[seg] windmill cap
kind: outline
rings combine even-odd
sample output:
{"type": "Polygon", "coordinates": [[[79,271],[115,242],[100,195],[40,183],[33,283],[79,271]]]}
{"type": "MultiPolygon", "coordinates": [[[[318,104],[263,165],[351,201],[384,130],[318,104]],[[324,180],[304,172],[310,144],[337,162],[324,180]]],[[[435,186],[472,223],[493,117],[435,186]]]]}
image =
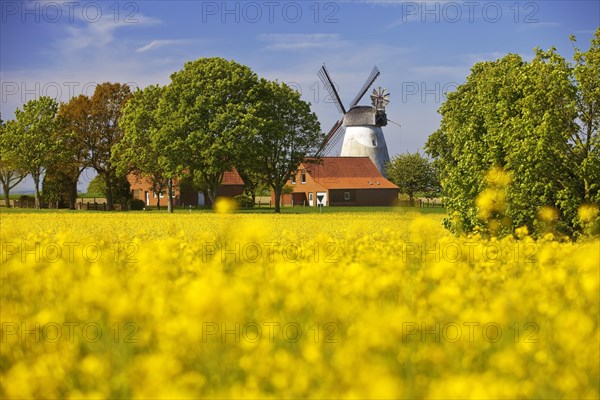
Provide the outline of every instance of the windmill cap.
{"type": "Polygon", "coordinates": [[[343,125],[347,127],[352,126],[384,126],[380,123],[377,122],[381,120],[381,114],[377,119],[377,113],[375,107],[371,106],[353,106],[344,116],[344,120],[343,125]]]}

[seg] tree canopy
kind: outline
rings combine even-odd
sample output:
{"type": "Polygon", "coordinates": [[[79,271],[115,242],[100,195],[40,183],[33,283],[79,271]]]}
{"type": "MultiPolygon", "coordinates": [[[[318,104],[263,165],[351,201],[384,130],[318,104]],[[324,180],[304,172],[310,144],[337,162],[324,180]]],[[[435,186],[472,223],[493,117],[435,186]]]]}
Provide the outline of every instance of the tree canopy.
{"type": "Polygon", "coordinates": [[[19,168],[17,156],[14,152],[13,145],[14,136],[16,125],[15,121],[10,121],[6,124],[0,118],[0,181],[5,197],[5,203],[6,207],[10,207],[10,191],[24,179],[27,175],[27,171],[23,169],[19,168]]]}
{"type": "MultiPolygon", "coordinates": [[[[119,176],[123,176],[131,173],[145,179],[150,183],[152,191],[156,194],[162,193],[165,188],[172,190],[172,179],[176,177],[178,170],[170,168],[171,164],[164,151],[160,135],[161,122],[159,121],[158,110],[159,104],[165,91],[164,87],[153,85],[135,92],[124,108],[119,124],[124,133],[122,140],[112,148],[112,161],[119,176]]],[[[168,209],[172,212],[172,193],[168,195],[168,209]]],[[[158,206],[160,209],[160,196],[158,196],[158,206]]]]}
{"type": "Polygon", "coordinates": [[[159,105],[158,114],[161,124],[158,143],[169,162],[165,164],[165,170],[171,175],[187,173],[200,175],[200,180],[205,183],[209,198],[214,202],[217,191],[221,184],[225,172],[231,170],[242,151],[241,138],[245,132],[241,122],[248,108],[248,95],[258,81],[256,74],[246,66],[220,58],[202,58],[185,64],[183,70],[171,74],[171,83],[166,87],[163,98],[159,105]]]}
{"type": "Polygon", "coordinates": [[[58,103],[50,97],[43,96],[37,99],[28,101],[21,109],[15,110],[15,121],[6,125],[2,141],[3,155],[7,160],[11,160],[13,167],[32,176],[35,189],[35,207],[40,209],[41,205],[40,189],[41,179],[46,169],[64,157],[64,151],[65,147],[56,134],[56,117],[58,109],[58,103]]]}
{"type": "Polygon", "coordinates": [[[313,154],[322,140],[320,125],[316,116],[310,109],[310,104],[301,100],[299,93],[285,84],[262,79],[251,93],[252,101],[250,109],[246,116],[245,124],[249,127],[250,131],[246,138],[243,152],[239,158],[240,169],[272,188],[275,196],[275,213],[280,212],[280,199],[283,188],[293,172],[297,170],[300,163],[313,154]]]}
{"type": "Polygon", "coordinates": [[[560,215],[556,224],[556,230],[571,234],[579,228],[577,209],[582,203],[599,203],[598,183],[600,179],[598,168],[598,106],[597,86],[588,82],[600,79],[598,61],[600,28],[588,53],[577,53],[575,68],[552,49],[548,51],[536,50],[536,57],[530,62],[526,62],[518,55],[510,54],[494,62],[485,62],[474,65],[466,82],[449,95],[440,109],[442,117],[440,129],[429,137],[426,147],[428,153],[435,158],[442,177],[441,182],[451,216],[445,223],[454,230],[470,230],[477,226],[485,230],[489,223],[481,218],[481,205],[475,199],[490,187],[486,177],[491,169],[507,172],[510,183],[502,189],[506,200],[501,219],[494,224],[496,234],[512,232],[517,227],[526,226],[533,231],[540,231],[537,220],[541,209],[554,208],[560,215]]]}
{"type": "Polygon", "coordinates": [[[404,193],[408,195],[410,200],[411,206],[414,206],[414,195],[418,192],[422,192],[431,197],[436,196],[440,190],[437,171],[429,160],[417,152],[418,153],[406,153],[395,156],[388,164],[386,170],[389,180],[398,186],[400,193],[404,193]]]}

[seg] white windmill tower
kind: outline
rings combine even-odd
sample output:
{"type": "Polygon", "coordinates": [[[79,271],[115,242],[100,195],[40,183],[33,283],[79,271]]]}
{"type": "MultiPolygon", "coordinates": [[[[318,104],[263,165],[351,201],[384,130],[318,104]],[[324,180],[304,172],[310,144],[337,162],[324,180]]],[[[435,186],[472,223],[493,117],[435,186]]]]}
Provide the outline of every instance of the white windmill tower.
{"type": "Polygon", "coordinates": [[[317,156],[327,154],[339,141],[343,135],[344,139],[340,156],[361,157],[368,156],[381,173],[385,176],[385,166],[389,161],[389,155],[382,128],[387,125],[387,118],[384,107],[389,103],[389,94],[386,90],[381,88],[374,90],[371,96],[373,106],[359,106],[358,103],[381,73],[375,66],[361,89],[351,103],[348,112],[344,107],[324,64],[318,74],[328,92],[335,103],[343,118],[336,122],[325,138],[318,151],[317,156]]]}

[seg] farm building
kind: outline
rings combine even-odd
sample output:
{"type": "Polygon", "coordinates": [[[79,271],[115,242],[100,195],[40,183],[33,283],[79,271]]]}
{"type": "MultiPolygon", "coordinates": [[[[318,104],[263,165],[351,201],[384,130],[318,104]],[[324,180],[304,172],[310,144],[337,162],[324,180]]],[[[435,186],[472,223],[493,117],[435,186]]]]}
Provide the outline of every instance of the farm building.
{"type": "MultiPolygon", "coordinates": [[[[156,206],[160,197],[161,206],[167,206],[167,193],[166,188],[163,193],[157,194],[152,192],[151,185],[147,179],[139,177],[131,173],[127,178],[129,182],[133,199],[141,199],[149,206],[156,206]]],[[[192,190],[181,190],[176,186],[174,190],[174,205],[179,206],[198,206],[211,205],[211,201],[205,193],[192,190]]],[[[244,183],[237,170],[233,169],[234,170],[225,172],[222,184],[216,196],[233,197],[242,194],[244,187],[244,183]]]]}
{"type": "Polygon", "coordinates": [[[283,196],[282,204],[286,205],[327,206],[390,206],[397,202],[399,189],[396,185],[384,178],[369,157],[322,157],[319,162],[312,162],[308,160],[300,165],[298,172],[287,184],[293,187],[293,192],[283,196]]]}

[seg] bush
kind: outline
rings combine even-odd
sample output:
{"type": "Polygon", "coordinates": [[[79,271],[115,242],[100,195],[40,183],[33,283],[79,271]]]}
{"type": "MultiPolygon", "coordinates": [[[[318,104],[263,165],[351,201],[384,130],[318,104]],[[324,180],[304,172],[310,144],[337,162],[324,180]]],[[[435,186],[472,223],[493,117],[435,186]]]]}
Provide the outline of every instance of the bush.
{"type": "Polygon", "coordinates": [[[243,194],[241,195],[235,196],[234,198],[238,203],[241,208],[250,208],[254,207],[254,202],[251,197],[243,194]]]}
{"type": "Polygon", "coordinates": [[[144,201],[140,199],[133,199],[129,201],[129,209],[132,210],[142,210],[144,209],[146,205],[144,201]]]}

